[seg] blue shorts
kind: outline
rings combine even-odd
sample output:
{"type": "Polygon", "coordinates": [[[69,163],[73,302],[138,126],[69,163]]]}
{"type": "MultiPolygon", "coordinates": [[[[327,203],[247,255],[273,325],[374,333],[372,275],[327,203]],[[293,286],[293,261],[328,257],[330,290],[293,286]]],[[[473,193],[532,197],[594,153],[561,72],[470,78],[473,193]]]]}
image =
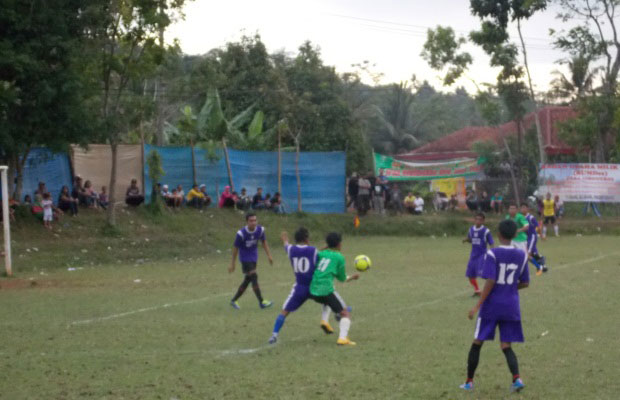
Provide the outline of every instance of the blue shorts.
{"type": "Polygon", "coordinates": [[[537,246],[537,242],[538,240],[537,235],[533,235],[532,237],[528,239],[527,243],[527,247],[528,253],[533,254],[538,254],[537,246]]]}
{"type": "Polygon", "coordinates": [[[508,343],[517,342],[523,342],[524,340],[521,321],[508,321],[485,319],[478,317],[475,331],[474,338],[481,341],[494,340],[496,328],[499,324],[500,337],[500,341],[508,343]]]}
{"type": "Polygon", "coordinates": [[[285,301],[283,305],[283,310],[289,312],[293,312],[303,305],[306,300],[310,298],[310,290],[309,286],[300,285],[300,284],[295,283],[289,295],[285,301]]]}
{"type": "Polygon", "coordinates": [[[479,256],[475,257],[470,256],[470,258],[467,267],[466,273],[466,277],[471,278],[475,278],[481,276],[485,256],[484,254],[479,256]]]}

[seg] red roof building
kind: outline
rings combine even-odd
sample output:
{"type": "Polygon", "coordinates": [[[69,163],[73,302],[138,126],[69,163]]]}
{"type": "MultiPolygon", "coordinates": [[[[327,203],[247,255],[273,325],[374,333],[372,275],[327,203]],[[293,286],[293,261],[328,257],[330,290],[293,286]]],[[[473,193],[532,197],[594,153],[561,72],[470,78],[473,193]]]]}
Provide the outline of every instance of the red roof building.
{"type": "MultiPolygon", "coordinates": [[[[517,135],[517,123],[512,121],[496,127],[467,127],[422,146],[410,152],[395,156],[398,160],[409,161],[433,161],[462,158],[474,158],[478,156],[472,150],[473,143],[480,141],[492,141],[501,146],[503,138],[517,135]]],[[[549,155],[566,154],[575,154],[575,149],[562,142],[558,137],[557,122],[565,121],[576,117],[576,111],[570,107],[554,106],[540,109],[538,113],[541,125],[545,153],[549,155]]],[[[535,126],[535,113],[526,114],[523,123],[524,131],[535,126]]]]}

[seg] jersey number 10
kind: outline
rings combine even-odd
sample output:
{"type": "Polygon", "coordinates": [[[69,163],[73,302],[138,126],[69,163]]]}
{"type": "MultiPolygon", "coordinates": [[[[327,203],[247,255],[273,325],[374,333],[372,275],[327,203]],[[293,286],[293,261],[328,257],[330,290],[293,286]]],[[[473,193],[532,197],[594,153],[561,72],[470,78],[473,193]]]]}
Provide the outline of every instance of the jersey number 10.
{"type": "Polygon", "coordinates": [[[510,264],[500,263],[499,266],[500,268],[496,284],[506,284],[511,285],[514,281],[514,276],[518,267],[516,264],[510,264]]]}
{"type": "Polygon", "coordinates": [[[293,260],[293,265],[294,273],[304,273],[308,272],[310,266],[310,262],[308,258],[306,257],[295,257],[291,260],[293,260]]]}

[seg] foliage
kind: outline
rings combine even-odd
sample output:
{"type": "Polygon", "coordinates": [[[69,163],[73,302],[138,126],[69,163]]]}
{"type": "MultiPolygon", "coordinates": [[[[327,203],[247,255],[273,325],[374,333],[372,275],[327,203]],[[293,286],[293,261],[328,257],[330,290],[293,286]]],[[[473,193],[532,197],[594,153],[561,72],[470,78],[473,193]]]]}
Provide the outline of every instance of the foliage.
{"type": "Polygon", "coordinates": [[[427,39],[424,45],[421,55],[429,64],[434,70],[442,70],[448,68],[442,82],[446,86],[450,86],[461,76],[473,60],[472,56],[468,53],[464,52],[458,53],[459,49],[467,40],[463,37],[456,38],[454,31],[451,27],[447,27],[437,26],[436,30],[428,29],[427,34],[427,39]]]}
{"type": "Polygon", "coordinates": [[[160,182],[161,178],[165,175],[165,171],[163,169],[161,156],[157,150],[153,149],[149,153],[146,158],[147,168],[148,166],[148,173],[152,183],[153,188],[157,182],[160,182]]]}

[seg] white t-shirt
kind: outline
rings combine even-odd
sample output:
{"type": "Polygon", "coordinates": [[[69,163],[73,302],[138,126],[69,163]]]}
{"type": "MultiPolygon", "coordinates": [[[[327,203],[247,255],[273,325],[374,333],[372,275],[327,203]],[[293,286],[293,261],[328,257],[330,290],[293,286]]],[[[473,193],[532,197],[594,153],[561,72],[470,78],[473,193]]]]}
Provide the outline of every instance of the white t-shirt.
{"type": "Polygon", "coordinates": [[[424,205],[424,201],[423,198],[419,197],[417,197],[414,202],[415,207],[415,211],[422,212],[423,210],[424,205]]]}
{"type": "MultiPolygon", "coordinates": [[[[43,208],[44,214],[44,218],[51,218],[53,215],[53,210],[52,206],[53,204],[52,200],[43,200],[41,203],[43,208]]],[[[52,220],[50,219],[45,219],[48,220],[52,220]]]]}

